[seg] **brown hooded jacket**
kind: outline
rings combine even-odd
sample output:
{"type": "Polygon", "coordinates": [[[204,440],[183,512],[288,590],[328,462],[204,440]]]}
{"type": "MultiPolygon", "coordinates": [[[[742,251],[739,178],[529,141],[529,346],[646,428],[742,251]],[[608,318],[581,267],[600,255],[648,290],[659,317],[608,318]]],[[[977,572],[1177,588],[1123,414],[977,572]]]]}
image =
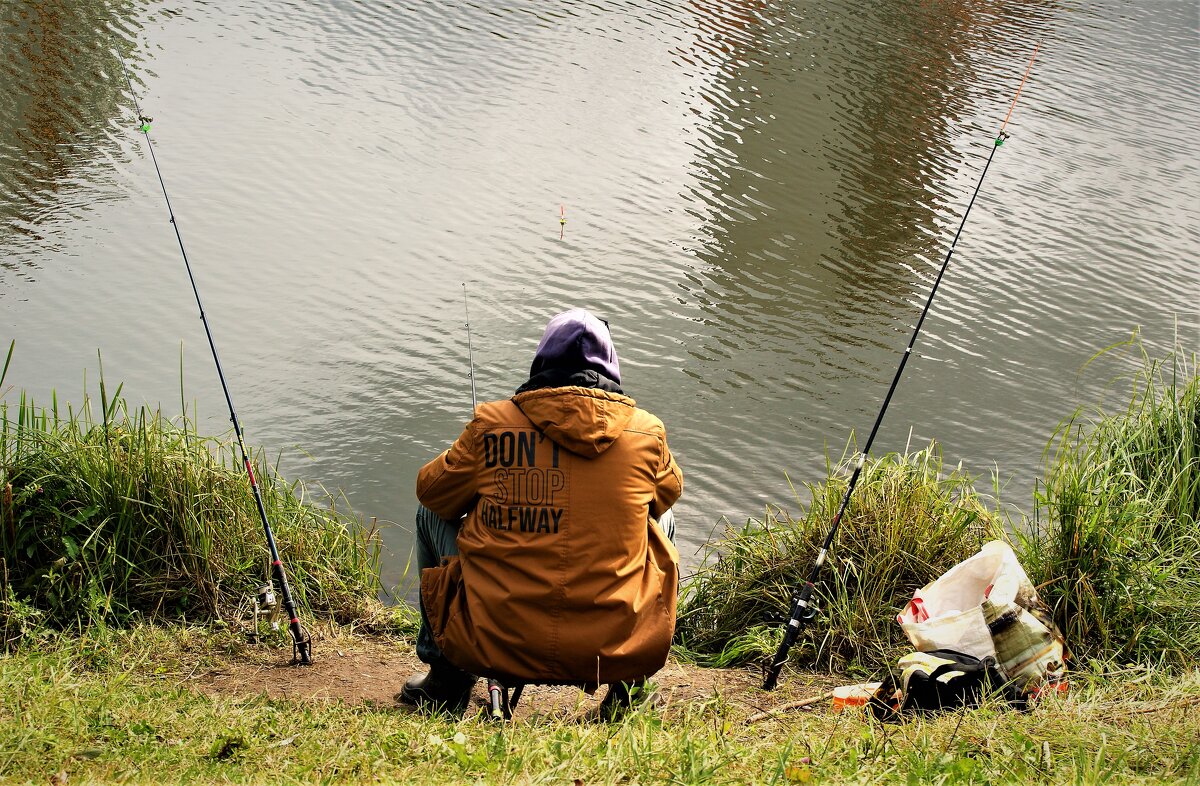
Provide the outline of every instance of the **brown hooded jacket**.
{"type": "Polygon", "coordinates": [[[483,404],[452,447],[421,469],[416,493],[423,504],[443,518],[453,520],[467,512],[456,541],[461,554],[421,573],[421,596],[437,643],[450,662],[475,674],[541,682],[609,683],[648,677],[665,665],[674,629],[679,556],[655,520],[681,496],[682,476],[667,446],[664,425],[626,395],[574,386],[530,390],[507,400],[483,404]]]}

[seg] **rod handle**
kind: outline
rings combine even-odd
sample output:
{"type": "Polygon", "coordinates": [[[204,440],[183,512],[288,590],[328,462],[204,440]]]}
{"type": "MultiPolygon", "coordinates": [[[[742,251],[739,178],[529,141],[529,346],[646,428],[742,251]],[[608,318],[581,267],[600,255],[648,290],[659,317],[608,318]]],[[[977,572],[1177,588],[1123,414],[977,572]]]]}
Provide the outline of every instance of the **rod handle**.
{"type": "Polygon", "coordinates": [[[817,613],[811,602],[815,586],[809,580],[794,598],[788,620],[785,625],[784,636],[771,662],[766,666],[763,690],[775,690],[783,666],[787,661],[790,650],[799,636],[801,629],[815,620],[817,613]]]}

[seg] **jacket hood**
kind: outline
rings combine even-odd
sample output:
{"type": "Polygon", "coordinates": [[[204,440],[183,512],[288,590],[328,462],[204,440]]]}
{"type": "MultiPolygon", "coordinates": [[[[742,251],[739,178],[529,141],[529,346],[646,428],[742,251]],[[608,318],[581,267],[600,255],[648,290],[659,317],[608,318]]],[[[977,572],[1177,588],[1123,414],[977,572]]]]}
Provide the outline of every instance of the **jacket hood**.
{"type": "Polygon", "coordinates": [[[624,395],[596,388],[569,386],[538,389],[520,393],[513,397],[513,401],[538,429],[555,442],[573,453],[592,459],[604,452],[622,433],[636,411],[635,400],[624,395]]]}
{"type": "Polygon", "coordinates": [[[572,309],[554,316],[548,323],[538,345],[529,375],[533,377],[549,369],[561,369],[571,372],[588,369],[598,372],[619,385],[621,381],[619,363],[607,323],[583,309],[572,309]]]}

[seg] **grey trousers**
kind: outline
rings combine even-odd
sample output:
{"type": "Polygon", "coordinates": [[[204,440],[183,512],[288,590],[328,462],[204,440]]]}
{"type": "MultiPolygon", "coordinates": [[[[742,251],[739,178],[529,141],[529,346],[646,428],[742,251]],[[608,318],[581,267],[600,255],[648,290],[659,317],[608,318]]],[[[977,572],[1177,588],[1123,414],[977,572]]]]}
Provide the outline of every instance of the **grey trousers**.
{"type": "MultiPolygon", "coordinates": [[[[443,558],[458,555],[456,539],[461,521],[450,521],[443,519],[423,505],[418,505],[416,517],[416,546],[418,571],[440,565],[443,558]]],[[[416,646],[418,658],[427,665],[445,661],[443,655],[435,642],[422,599],[420,605],[421,623],[416,646]]],[[[660,519],[659,523],[668,539],[674,544],[675,538],[675,518],[672,510],[667,510],[660,519]]]]}

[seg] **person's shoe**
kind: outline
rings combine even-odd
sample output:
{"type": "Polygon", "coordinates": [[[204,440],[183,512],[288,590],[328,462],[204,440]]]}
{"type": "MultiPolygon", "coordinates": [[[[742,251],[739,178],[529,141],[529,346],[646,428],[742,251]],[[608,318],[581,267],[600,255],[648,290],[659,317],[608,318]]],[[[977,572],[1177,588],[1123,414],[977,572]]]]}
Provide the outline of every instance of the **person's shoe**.
{"type": "Polygon", "coordinates": [[[657,706],[658,693],[642,679],[629,682],[610,683],[607,693],[599,706],[601,720],[612,722],[619,719],[636,706],[640,705],[649,706],[657,706]]]}
{"type": "Polygon", "coordinates": [[[461,712],[468,704],[472,690],[477,680],[475,676],[448,664],[433,664],[428,672],[414,675],[407,681],[397,697],[402,702],[415,705],[419,708],[452,712],[461,712]]]}

